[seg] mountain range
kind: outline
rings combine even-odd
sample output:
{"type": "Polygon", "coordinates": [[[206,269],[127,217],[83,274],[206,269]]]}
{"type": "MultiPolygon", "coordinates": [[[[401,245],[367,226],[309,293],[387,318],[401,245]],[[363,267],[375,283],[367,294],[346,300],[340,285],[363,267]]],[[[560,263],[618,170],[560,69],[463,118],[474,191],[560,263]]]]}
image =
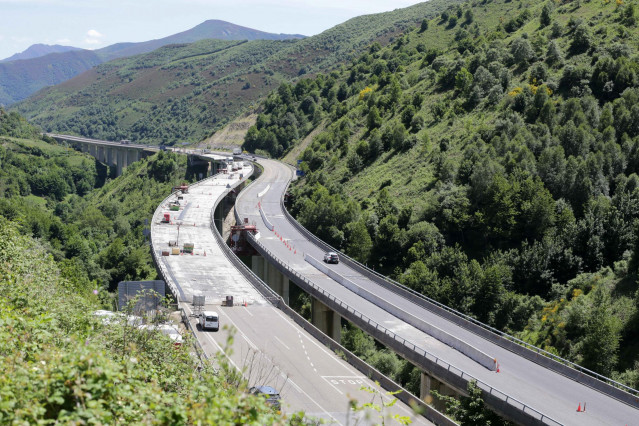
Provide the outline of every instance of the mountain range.
{"type": "Polygon", "coordinates": [[[4,62],[8,62],[18,60],[24,60],[36,58],[50,54],[55,53],[60,53],[77,50],[84,50],[76,47],[68,46],[57,45],[37,44],[32,45],[24,51],[13,55],[7,58],[0,60],[0,63],[4,62]]]}
{"type": "Polygon", "coordinates": [[[407,29],[414,28],[426,17],[433,17],[452,4],[459,4],[460,0],[439,1],[434,0],[402,9],[354,18],[314,36],[299,40],[274,40],[238,41],[204,40],[191,44],[165,46],[152,52],[103,64],[57,86],[45,89],[12,107],[46,130],[115,140],[128,139],[143,143],[164,143],[169,144],[200,141],[241,113],[247,112],[265,95],[283,83],[322,73],[329,78],[331,73],[375,42],[385,45],[407,29]]]}
{"type": "Polygon", "coordinates": [[[191,29],[159,39],[135,43],[119,43],[94,50],[88,50],[62,46],[33,45],[24,52],[14,55],[0,62],[0,105],[7,106],[24,99],[44,87],[59,84],[97,65],[115,59],[146,53],[171,44],[190,43],[205,39],[234,40],[280,40],[305,38],[305,36],[297,34],[274,34],[248,28],[219,20],[208,20],[191,29]]]}

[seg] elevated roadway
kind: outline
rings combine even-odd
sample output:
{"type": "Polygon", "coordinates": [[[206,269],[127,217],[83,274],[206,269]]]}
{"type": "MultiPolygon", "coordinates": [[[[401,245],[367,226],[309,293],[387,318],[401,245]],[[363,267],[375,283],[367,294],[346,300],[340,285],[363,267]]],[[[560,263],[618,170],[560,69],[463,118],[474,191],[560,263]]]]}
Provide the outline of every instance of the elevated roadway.
{"type": "MultiPolygon", "coordinates": [[[[176,193],[169,197],[157,208],[151,224],[152,250],[159,270],[187,312],[192,315],[195,308],[191,304],[194,295],[206,295],[206,309],[218,312],[223,329],[218,332],[199,330],[195,317],[189,320],[204,351],[211,357],[225,349],[230,363],[243,372],[250,385],[271,385],[281,391],[284,412],[291,413],[303,410],[310,416],[320,418],[330,424],[378,424],[383,422],[374,410],[355,412],[349,409],[351,399],[356,399],[360,404],[371,402],[373,395],[360,388],[364,386],[378,391],[377,405],[392,400],[376,384],[320,343],[303,327],[271,303],[277,296],[262,289],[257,289],[227,256],[212,231],[213,222],[223,218],[214,216],[214,207],[231,189],[236,187],[253,172],[251,167],[246,167],[236,173],[217,175],[190,186],[188,192],[182,195],[180,211],[169,211],[168,202],[177,200],[176,193]],[[183,247],[184,242],[194,244],[194,254],[180,254],[164,256],[161,252],[183,247]],[[228,294],[234,297],[234,307],[222,306],[222,302],[228,294]],[[226,327],[234,327],[235,333],[231,351],[226,350],[231,331],[226,327]],[[165,212],[171,214],[170,223],[160,223],[165,212]]],[[[400,415],[411,418],[414,424],[431,424],[422,417],[414,415],[410,407],[400,402],[385,410],[384,416],[400,415]]]]}
{"type": "Polygon", "coordinates": [[[401,310],[430,324],[496,358],[499,365],[499,372],[491,370],[411,325],[335,281],[304,260],[306,254],[322,260],[325,247],[310,238],[288,219],[281,200],[294,173],[289,166],[275,161],[260,159],[259,163],[264,170],[260,178],[240,194],[236,202],[238,216],[257,224],[260,234],[259,238],[250,240],[255,247],[277,261],[282,271],[305,290],[317,297],[324,297],[323,303],[332,304],[348,320],[366,326],[365,318],[376,323],[371,334],[383,343],[404,342],[399,352],[425,370],[442,379],[440,361],[449,366],[447,370],[464,379],[450,384],[458,387],[472,378],[479,379],[487,403],[506,415],[522,423],[535,423],[575,425],[639,425],[639,410],[633,406],[523,357],[456,323],[408,298],[400,295],[343,262],[329,267],[336,273],[375,294],[378,298],[390,302],[401,310]],[[578,404],[587,406],[587,412],[577,412],[578,404]],[[431,356],[419,357],[414,353],[426,351],[431,356]],[[528,416],[519,417],[515,414],[518,410],[528,416]],[[380,328],[387,331],[377,333],[380,328]]]}

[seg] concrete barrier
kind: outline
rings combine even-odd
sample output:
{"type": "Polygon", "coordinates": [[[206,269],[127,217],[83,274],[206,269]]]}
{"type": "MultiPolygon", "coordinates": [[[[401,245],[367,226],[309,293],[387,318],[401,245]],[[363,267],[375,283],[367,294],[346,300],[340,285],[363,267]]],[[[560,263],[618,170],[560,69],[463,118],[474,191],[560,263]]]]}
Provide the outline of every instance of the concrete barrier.
{"type": "Polygon", "coordinates": [[[341,355],[346,361],[367,377],[379,383],[383,389],[393,392],[399,391],[392,396],[410,406],[418,406],[423,416],[427,419],[438,425],[447,426],[454,426],[458,424],[414,395],[361,359],[337,342],[326,335],[310,323],[282,301],[281,301],[278,307],[287,315],[312,336],[329,349],[336,353],[341,355]]]}
{"type": "Polygon", "coordinates": [[[261,204],[259,206],[259,211],[265,225],[270,231],[273,231],[274,226],[273,225],[268,219],[262,209],[261,204]]]}
{"type": "Polygon", "coordinates": [[[496,359],[471,345],[453,336],[433,325],[403,310],[384,299],[356,284],[347,278],[342,276],[322,262],[305,253],[304,257],[306,261],[320,271],[358,295],[371,302],[400,319],[410,324],[440,341],[450,346],[492,371],[496,371],[496,359]]]}

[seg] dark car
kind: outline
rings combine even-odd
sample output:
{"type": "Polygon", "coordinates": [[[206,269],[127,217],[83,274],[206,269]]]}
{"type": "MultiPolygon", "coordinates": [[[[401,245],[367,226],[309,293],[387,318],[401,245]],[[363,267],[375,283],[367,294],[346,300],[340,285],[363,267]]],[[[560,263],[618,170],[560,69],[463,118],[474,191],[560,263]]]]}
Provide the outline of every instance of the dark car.
{"type": "Polygon", "coordinates": [[[324,254],[324,262],[329,263],[339,264],[339,257],[337,253],[333,252],[328,252],[324,254]]]}
{"type": "Polygon", "coordinates": [[[266,399],[266,403],[272,406],[275,410],[280,410],[281,406],[281,399],[280,395],[278,391],[272,387],[268,386],[256,386],[250,388],[249,392],[254,395],[262,395],[266,399]]]}

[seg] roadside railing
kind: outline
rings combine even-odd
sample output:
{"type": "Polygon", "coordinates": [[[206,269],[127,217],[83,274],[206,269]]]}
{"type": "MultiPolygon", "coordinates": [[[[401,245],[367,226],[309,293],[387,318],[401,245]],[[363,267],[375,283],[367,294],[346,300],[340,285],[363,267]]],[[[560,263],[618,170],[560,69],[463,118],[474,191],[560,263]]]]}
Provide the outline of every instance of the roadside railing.
{"type": "Polygon", "coordinates": [[[405,286],[371,269],[326,243],[310,232],[291,215],[285,207],[283,194],[280,201],[282,211],[289,222],[304,235],[326,251],[333,251],[339,254],[342,261],[391,291],[414,302],[418,302],[420,306],[448,319],[452,317],[448,315],[444,315],[443,311],[464,321],[455,321],[456,324],[492,342],[545,367],[592,387],[612,397],[630,405],[639,407],[639,391],[542,349],[488,325],[405,286]],[[582,374],[580,375],[572,374],[565,369],[570,369],[582,374]],[[583,375],[591,377],[598,382],[587,380],[583,375]],[[554,361],[554,363],[545,362],[541,357],[554,361]],[[482,329],[488,333],[479,332],[475,327],[482,329]],[[511,341],[512,345],[506,344],[511,341]],[[413,297],[408,297],[407,293],[413,297]]]}
{"type": "Polygon", "coordinates": [[[278,264],[292,276],[312,289],[326,300],[333,306],[338,306],[342,312],[349,312],[348,316],[342,315],[352,320],[356,317],[362,323],[368,325],[367,328],[376,330],[423,358],[439,366],[456,375],[466,383],[474,380],[486,394],[497,398],[507,403],[521,411],[546,424],[560,425],[562,424],[551,417],[478,379],[465,371],[454,366],[393,332],[330,294],[284,263],[251,234],[247,235],[254,246],[266,257],[278,264]]]}

